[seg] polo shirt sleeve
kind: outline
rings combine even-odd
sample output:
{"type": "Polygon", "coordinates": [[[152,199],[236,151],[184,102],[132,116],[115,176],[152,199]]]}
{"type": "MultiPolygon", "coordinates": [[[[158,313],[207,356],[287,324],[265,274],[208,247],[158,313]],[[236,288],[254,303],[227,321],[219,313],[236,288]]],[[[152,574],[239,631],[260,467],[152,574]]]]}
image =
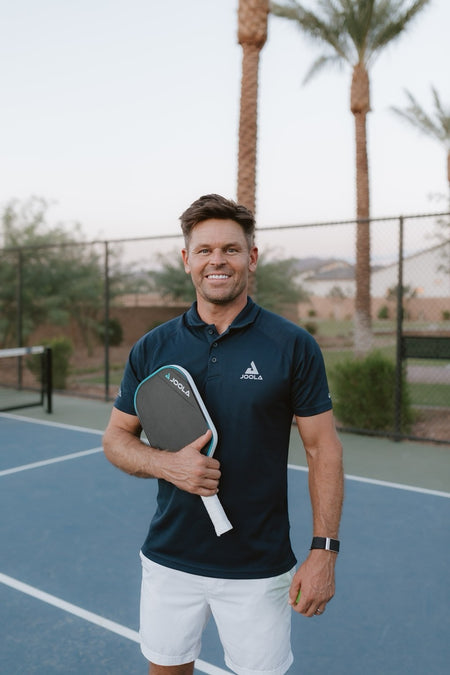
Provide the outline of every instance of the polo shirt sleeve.
{"type": "Polygon", "coordinates": [[[332,405],[322,353],[315,339],[308,333],[302,329],[302,333],[297,340],[296,348],[294,354],[292,389],[292,404],[295,415],[302,417],[313,416],[331,409],[332,405]]]}
{"type": "Polygon", "coordinates": [[[137,352],[140,350],[138,344],[132,348],[127,361],[118,394],[115,400],[114,405],[117,409],[128,414],[136,415],[134,404],[134,398],[135,392],[141,380],[138,375],[136,364],[137,360],[137,352]]]}

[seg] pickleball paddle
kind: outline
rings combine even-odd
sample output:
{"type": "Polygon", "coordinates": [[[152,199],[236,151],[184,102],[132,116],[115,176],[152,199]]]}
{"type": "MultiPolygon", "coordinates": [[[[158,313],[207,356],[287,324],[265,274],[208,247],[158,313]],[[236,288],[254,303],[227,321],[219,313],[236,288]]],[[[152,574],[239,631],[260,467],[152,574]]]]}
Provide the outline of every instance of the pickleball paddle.
{"type": "MultiPolygon", "coordinates": [[[[167,365],[156,370],[140,383],[135,393],[134,403],[136,411],[143,429],[151,446],[158,449],[177,451],[186,446],[210,429],[213,434],[209,444],[201,452],[212,457],[218,441],[217,432],[204,403],[190,374],[179,365],[167,365]]],[[[217,496],[201,497],[216,531],[218,537],[233,528],[217,496]]]]}

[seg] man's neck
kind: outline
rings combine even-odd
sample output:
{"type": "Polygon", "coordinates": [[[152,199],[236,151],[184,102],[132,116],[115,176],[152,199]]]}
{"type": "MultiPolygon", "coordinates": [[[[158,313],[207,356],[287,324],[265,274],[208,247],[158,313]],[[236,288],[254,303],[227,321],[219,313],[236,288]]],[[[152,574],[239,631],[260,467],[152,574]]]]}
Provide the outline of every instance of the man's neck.
{"type": "Polygon", "coordinates": [[[247,296],[238,302],[240,303],[235,302],[229,305],[222,305],[205,302],[202,298],[197,298],[197,311],[201,319],[208,324],[214,324],[219,334],[221,334],[225,332],[233,321],[244,308],[247,303],[247,296]]]}

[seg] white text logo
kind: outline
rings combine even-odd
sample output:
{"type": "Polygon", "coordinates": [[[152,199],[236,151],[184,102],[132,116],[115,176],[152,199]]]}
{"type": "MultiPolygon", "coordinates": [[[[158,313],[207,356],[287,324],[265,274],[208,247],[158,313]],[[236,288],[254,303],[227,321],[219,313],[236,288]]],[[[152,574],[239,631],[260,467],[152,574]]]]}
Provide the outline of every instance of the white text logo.
{"type": "Polygon", "coordinates": [[[186,389],[183,384],[179,382],[176,378],[172,377],[170,373],[167,373],[165,376],[169,381],[172,384],[180,390],[184,394],[188,397],[190,397],[190,393],[189,389],[186,389]]]}
{"type": "Polygon", "coordinates": [[[259,373],[254,361],[251,361],[250,367],[247,368],[244,374],[242,374],[240,379],[261,380],[263,380],[262,376],[259,373]]]}

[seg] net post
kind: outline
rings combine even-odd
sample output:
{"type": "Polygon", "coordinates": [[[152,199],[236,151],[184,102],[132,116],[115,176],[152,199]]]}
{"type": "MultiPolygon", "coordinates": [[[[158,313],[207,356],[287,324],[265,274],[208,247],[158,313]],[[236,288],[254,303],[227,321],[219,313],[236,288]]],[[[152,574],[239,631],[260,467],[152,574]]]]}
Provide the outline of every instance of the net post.
{"type": "MultiPolygon", "coordinates": [[[[17,317],[17,344],[19,348],[23,347],[23,251],[19,248],[18,253],[17,282],[16,295],[17,317]]],[[[17,381],[19,390],[22,389],[23,379],[23,363],[22,356],[17,356],[17,381]]]]}
{"type": "Polygon", "coordinates": [[[401,436],[402,420],[403,379],[403,358],[402,347],[403,325],[403,271],[404,239],[404,221],[403,216],[400,216],[399,221],[398,260],[397,308],[396,327],[396,364],[395,387],[395,440],[399,441],[401,436]]]}
{"type": "Polygon", "coordinates": [[[47,405],[46,411],[49,415],[53,412],[52,405],[53,381],[52,358],[52,350],[50,347],[46,347],[44,352],[45,360],[45,382],[47,405]]]}
{"type": "Polygon", "coordinates": [[[104,241],[104,246],[104,395],[106,403],[109,399],[110,379],[110,355],[109,350],[110,344],[110,337],[109,333],[110,329],[110,290],[109,267],[109,250],[108,241],[104,241]]]}

